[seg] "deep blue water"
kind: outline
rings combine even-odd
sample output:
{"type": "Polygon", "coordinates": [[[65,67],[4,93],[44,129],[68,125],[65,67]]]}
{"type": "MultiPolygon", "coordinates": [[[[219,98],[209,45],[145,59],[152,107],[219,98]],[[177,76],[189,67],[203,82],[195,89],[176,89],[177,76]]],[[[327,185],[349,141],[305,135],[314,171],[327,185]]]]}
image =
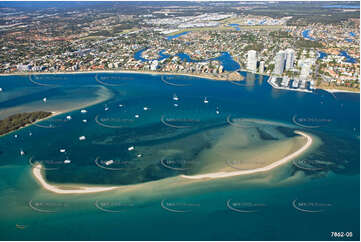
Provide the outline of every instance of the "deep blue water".
{"type": "Polygon", "coordinates": [[[340,51],[340,56],[342,56],[346,57],[346,62],[352,63],[356,63],[356,59],[351,57],[351,55],[350,57],[346,51],[340,51]]]}
{"type": "Polygon", "coordinates": [[[321,51],[317,52],[319,53],[319,57],[317,58],[322,59],[326,57],[327,57],[327,53],[321,51]]]}
{"type": "Polygon", "coordinates": [[[228,26],[233,27],[234,27],[235,30],[238,31],[240,30],[239,25],[240,24],[228,24],[228,26]]]}
{"type": "Polygon", "coordinates": [[[182,32],[178,34],[172,35],[167,36],[167,39],[170,40],[174,39],[181,36],[189,33],[191,31],[184,31],[186,32],[182,32]]]}
{"type": "MultiPolygon", "coordinates": [[[[54,117],[39,124],[46,125],[52,124],[56,127],[49,129],[31,126],[0,138],[0,240],[238,240],[333,240],[331,232],[352,232],[352,240],[359,240],[360,188],[360,94],[341,93],[331,94],[322,90],[308,93],[273,89],[267,82],[268,77],[242,72],[246,81],[239,83],[216,81],[183,76],[132,74],[97,74],[103,85],[96,81],[96,74],[56,75],[44,75],[37,79],[38,83],[57,83],[58,87],[40,86],[30,82],[27,76],[16,76],[0,77],[0,84],[4,90],[0,96],[0,112],[12,107],[22,108],[26,103],[36,102],[46,94],[49,102],[41,104],[45,107],[55,99],[59,106],[66,101],[75,102],[79,96],[89,96],[89,88],[102,85],[114,94],[110,99],[85,109],[89,112],[83,114],[77,110],[54,117]],[[154,162],[146,155],[154,155],[169,145],[171,150],[180,149],[185,151],[181,155],[198,154],[209,149],[209,144],[197,135],[212,141],[215,137],[212,133],[212,125],[223,124],[229,114],[233,117],[277,121],[292,126],[294,117],[303,124],[313,126],[308,128],[297,126],[290,128],[304,131],[319,138],[323,144],[298,158],[318,165],[323,170],[309,171],[298,168],[291,163],[268,173],[255,176],[210,180],[197,183],[184,184],[165,179],[159,179],[154,175],[166,172],[151,166],[143,176],[160,182],[135,191],[128,191],[124,188],[110,192],[85,195],[59,195],[43,190],[32,176],[28,158],[61,160],[68,156],[72,161],[69,167],[62,167],[60,171],[46,171],[48,181],[62,183],[119,184],[136,178],[142,162],[154,162]],[[93,164],[96,156],[105,158],[120,157],[134,161],[137,168],[130,172],[114,172],[102,170],[93,164]],[[198,122],[190,130],[165,127],[160,121],[162,115],[176,119],[187,118],[198,122]],[[95,203],[116,206],[121,212],[105,212],[96,208],[95,203]],[[35,207],[56,209],[52,214],[32,210],[29,206],[29,201],[34,201],[35,207]],[[97,125],[96,116],[109,125],[123,125],[119,130],[97,125]],[[233,206],[244,206],[253,212],[237,212],[227,207],[227,201],[233,206]],[[142,152],[145,156],[138,158],[126,149],[131,145],[135,145],[135,152],[142,152]],[[162,201],[175,210],[188,209],[185,213],[168,211],[161,206],[162,201]],[[319,212],[305,212],[295,209],[294,203],[304,208],[319,212]],[[67,149],[66,155],[58,152],[60,147],[67,149]],[[84,141],[77,140],[80,134],[88,138],[84,141]],[[182,142],[191,132],[194,138],[182,142]],[[19,156],[19,149],[24,149],[26,156],[19,156]],[[65,121],[67,115],[72,115],[72,121],[65,121]],[[175,93],[179,98],[178,102],[172,99],[175,93]],[[140,119],[134,120],[134,114],[140,114],[140,119]],[[71,97],[67,92],[78,93],[71,97]],[[177,86],[168,83],[188,85],[177,86]],[[205,96],[210,103],[204,103],[205,96]],[[26,227],[17,228],[17,224],[26,227]],[[147,112],[142,108],[148,106],[147,112]],[[215,110],[221,111],[217,116],[215,110]]],[[[270,127],[265,124],[265,130],[270,132],[270,127]]],[[[281,130],[286,134],[291,131],[281,130]]]]}
{"type": "Polygon", "coordinates": [[[309,36],[310,30],[306,30],[302,32],[302,36],[306,39],[312,40],[316,40],[315,39],[309,36]]]}
{"type": "MultiPolygon", "coordinates": [[[[192,59],[190,56],[184,53],[180,53],[176,54],[182,61],[195,63],[198,62],[202,62],[216,60],[220,62],[223,66],[225,71],[234,71],[239,70],[240,66],[237,62],[233,60],[232,56],[227,52],[221,52],[221,55],[217,57],[209,59],[197,60],[192,59]]],[[[149,61],[149,60],[142,57],[142,53],[147,49],[141,49],[134,54],[134,58],[137,60],[143,61],[144,62],[149,61]]],[[[155,60],[162,60],[171,57],[170,55],[163,54],[164,49],[158,53],[160,57],[155,60]]]]}
{"type": "Polygon", "coordinates": [[[220,62],[224,67],[224,70],[229,71],[235,71],[239,69],[240,68],[239,64],[235,61],[233,59],[231,55],[227,52],[221,52],[221,55],[217,57],[209,59],[199,60],[195,60],[193,59],[188,55],[184,53],[180,53],[176,55],[181,58],[182,61],[191,62],[202,62],[216,60],[220,62]]]}
{"type": "MultiPolygon", "coordinates": [[[[145,48],[140,50],[136,52],[135,51],[134,58],[137,60],[144,61],[142,62],[151,61],[148,59],[146,59],[142,57],[142,53],[148,48],[145,48]]],[[[171,55],[164,54],[164,51],[166,50],[162,50],[157,54],[159,54],[159,58],[153,60],[158,60],[158,61],[169,58],[170,56],[171,55]]]]}

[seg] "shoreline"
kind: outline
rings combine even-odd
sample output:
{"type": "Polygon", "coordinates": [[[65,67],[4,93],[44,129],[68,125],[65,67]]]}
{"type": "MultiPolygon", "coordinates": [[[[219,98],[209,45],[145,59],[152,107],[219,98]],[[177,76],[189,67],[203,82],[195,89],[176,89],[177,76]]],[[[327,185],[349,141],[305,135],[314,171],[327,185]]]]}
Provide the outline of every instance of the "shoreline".
{"type": "Polygon", "coordinates": [[[348,90],[338,89],[329,89],[317,88],[325,91],[326,91],[330,93],[353,93],[360,94],[360,92],[348,90]]]}
{"type": "Polygon", "coordinates": [[[36,179],[44,189],[59,194],[78,194],[91,193],[108,191],[113,190],[120,187],[79,187],[78,189],[74,189],[68,190],[59,188],[55,185],[52,185],[46,182],[41,173],[42,164],[38,164],[32,169],[32,173],[36,179]]]}
{"type": "Polygon", "coordinates": [[[312,145],[313,139],[308,135],[307,134],[300,131],[295,131],[295,133],[300,135],[306,138],[307,140],[306,144],[296,151],[279,160],[268,165],[264,167],[249,170],[245,170],[229,172],[221,172],[209,173],[198,175],[186,176],[188,175],[181,175],[182,178],[191,179],[211,179],[224,178],[242,175],[246,175],[251,174],[262,172],[269,171],[286,163],[293,159],[304,152],[312,145]]]}
{"type": "Polygon", "coordinates": [[[27,124],[26,125],[15,130],[13,130],[7,133],[0,135],[0,139],[1,138],[8,135],[20,130],[26,128],[43,121],[54,117],[62,114],[74,111],[80,109],[85,108],[98,104],[107,100],[111,98],[112,96],[111,94],[110,96],[104,99],[95,100],[94,102],[90,102],[89,104],[83,105],[76,107],[59,111],[47,111],[53,113],[47,117],[35,121],[35,122],[27,124]]]}
{"type": "MultiPolygon", "coordinates": [[[[23,72],[7,73],[0,73],[0,77],[3,76],[16,76],[39,75],[59,75],[86,74],[109,73],[118,74],[116,73],[133,74],[138,74],[161,75],[169,75],[186,76],[190,77],[201,78],[214,81],[231,81],[226,79],[214,76],[210,76],[206,74],[199,74],[181,73],[173,72],[145,71],[121,70],[96,70],[94,71],[87,71],[65,72],[45,72],[27,73],[23,72]]],[[[320,89],[332,93],[340,92],[347,93],[356,93],[360,94],[361,92],[338,89],[332,89],[322,88],[316,87],[316,89],[320,89]]],[[[272,76],[264,74],[258,73],[254,73],[256,74],[270,77],[272,76]]],[[[245,81],[244,75],[242,80],[234,80],[237,81],[245,81]]],[[[249,72],[246,70],[239,70],[243,72],[249,72]]]]}
{"type": "Polygon", "coordinates": [[[294,89],[289,87],[277,86],[275,82],[274,83],[273,78],[274,77],[270,76],[267,81],[273,88],[280,90],[296,91],[301,92],[312,93],[312,91],[305,89],[298,89],[300,88],[294,89]]]}
{"type": "MultiPolygon", "coordinates": [[[[87,74],[108,73],[112,73],[117,74],[115,73],[134,74],[139,74],[160,75],[176,75],[193,77],[219,81],[230,81],[227,79],[215,76],[211,74],[197,74],[187,73],[169,72],[149,71],[145,71],[135,70],[137,71],[129,70],[96,70],[94,71],[87,71],[65,72],[37,72],[33,73],[29,72],[30,73],[24,72],[19,72],[4,74],[6,73],[0,73],[0,77],[3,76],[18,76],[39,75],[56,75],[77,74],[87,74]]],[[[244,77],[242,75],[242,80],[233,80],[236,81],[243,81],[244,77]]],[[[228,73],[231,74],[232,72],[228,73]]]]}
{"type": "MultiPolygon", "coordinates": [[[[305,152],[312,145],[313,139],[308,135],[300,131],[295,131],[295,133],[300,135],[306,138],[307,140],[306,144],[296,151],[289,155],[273,163],[264,167],[255,169],[238,171],[230,172],[217,172],[191,176],[183,175],[179,175],[178,177],[195,180],[198,179],[210,179],[225,178],[235,176],[251,174],[267,171],[269,171],[286,163],[305,152]]],[[[46,182],[41,173],[42,164],[38,164],[32,168],[32,173],[35,178],[42,188],[51,192],[59,194],[84,194],[89,193],[104,192],[127,187],[130,187],[126,185],[106,187],[108,186],[79,186],[78,184],[76,189],[64,189],[60,188],[60,185],[52,185],[46,182]]]]}
{"type": "Polygon", "coordinates": [[[8,135],[15,132],[30,126],[42,121],[43,121],[56,116],[62,114],[62,112],[56,112],[50,111],[51,113],[50,115],[44,118],[40,119],[37,120],[31,123],[29,123],[21,127],[19,127],[19,128],[0,135],[0,138],[8,135]]]}

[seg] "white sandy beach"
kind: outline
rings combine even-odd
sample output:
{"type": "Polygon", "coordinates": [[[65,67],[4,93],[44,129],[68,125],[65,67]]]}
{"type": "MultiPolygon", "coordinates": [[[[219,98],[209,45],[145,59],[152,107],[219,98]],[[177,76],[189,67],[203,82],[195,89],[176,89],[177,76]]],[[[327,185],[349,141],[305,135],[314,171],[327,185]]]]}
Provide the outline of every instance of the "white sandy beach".
{"type": "Polygon", "coordinates": [[[142,71],[122,70],[100,70],[96,71],[88,71],[66,72],[42,72],[28,73],[20,72],[4,74],[5,73],[0,73],[0,77],[3,76],[17,76],[38,75],[44,75],[75,74],[102,74],[100,73],[113,74],[121,73],[128,74],[139,74],[160,75],[173,75],[186,76],[211,80],[224,81],[229,81],[224,78],[217,77],[212,74],[196,74],[184,73],[170,72],[148,71],[142,71]]]}
{"type": "Polygon", "coordinates": [[[361,92],[353,91],[346,90],[334,89],[322,89],[324,90],[331,93],[359,93],[361,92]]]}
{"type": "Polygon", "coordinates": [[[90,187],[82,186],[84,187],[79,187],[76,189],[72,189],[66,190],[68,189],[62,189],[55,185],[52,185],[46,182],[41,173],[42,164],[37,164],[32,170],[33,175],[43,188],[49,191],[60,194],[76,194],[91,193],[109,191],[115,189],[119,187],[90,187]]]}
{"type": "Polygon", "coordinates": [[[299,149],[293,153],[271,164],[264,167],[248,170],[244,170],[229,172],[221,172],[209,173],[198,175],[189,176],[185,175],[181,175],[181,177],[188,179],[208,179],[223,178],[235,176],[252,174],[262,172],[269,171],[275,168],[284,164],[300,155],[309,148],[312,144],[312,137],[300,131],[295,131],[295,133],[304,136],[307,140],[306,144],[299,149]]]}
{"type": "MultiPolygon", "coordinates": [[[[187,179],[213,179],[230,177],[244,175],[252,174],[256,173],[269,171],[286,163],[300,155],[308,149],[312,144],[312,137],[300,131],[295,131],[295,133],[301,135],[307,139],[306,144],[299,149],[293,153],[271,164],[264,167],[260,168],[230,172],[217,172],[191,176],[181,175],[179,177],[187,179]]],[[[41,173],[42,164],[38,164],[32,168],[32,172],[35,178],[43,188],[49,191],[60,194],[82,194],[91,193],[104,192],[122,188],[123,187],[130,187],[128,186],[114,186],[110,187],[98,186],[79,186],[75,189],[64,189],[57,185],[52,185],[46,182],[41,173]]]]}

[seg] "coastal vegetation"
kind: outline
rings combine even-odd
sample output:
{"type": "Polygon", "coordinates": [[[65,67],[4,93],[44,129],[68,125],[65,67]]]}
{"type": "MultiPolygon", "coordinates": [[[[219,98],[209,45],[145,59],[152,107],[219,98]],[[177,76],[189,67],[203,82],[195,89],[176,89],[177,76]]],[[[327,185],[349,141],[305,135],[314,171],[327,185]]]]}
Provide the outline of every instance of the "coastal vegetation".
{"type": "Polygon", "coordinates": [[[36,112],[24,113],[15,114],[8,117],[2,120],[0,120],[0,135],[2,135],[18,129],[27,125],[33,123],[38,120],[45,118],[51,115],[51,112],[37,111],[36,112]]]}

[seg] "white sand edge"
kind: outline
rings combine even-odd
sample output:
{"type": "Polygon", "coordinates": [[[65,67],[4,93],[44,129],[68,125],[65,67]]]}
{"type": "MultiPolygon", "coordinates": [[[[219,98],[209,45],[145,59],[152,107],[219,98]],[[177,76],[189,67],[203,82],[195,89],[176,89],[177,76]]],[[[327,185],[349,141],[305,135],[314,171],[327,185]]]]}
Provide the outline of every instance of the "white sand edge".
{"type": "Polygon", "coordinates": [[[347,90],[337,89],[327,89],[321,88],[321,89],[326,91],[330,93],[356,93],[360,94],[360,92],[356,91],[347,90]]]}
{"type": "Polygon", "coordinates": [[[79,187],[76,189],[62,189],[55,185],[52,185],[46,182],[41,173],[42,164],[37,164],[32,170],[33,175],[43,188],[49,191],[60,194],[78,194],[91,193],[108,191],[113,190],[120,187],[89,187],[83,186],[85,187],[79,187]]]}
{"type": "Polygon", "coordinates": [[[295,133],[303,136],[308,139],[307,140],[306,144],[299,149],[293,153],[271,164],[264,167],[249,170],[245,170],[229,172],[221,172],[209,173],[198,175],[189,176],[185,175],[181,175],[182,178],[191,179],[209,179],[222,178],[235,176],[252,174],[262,172],[269,171],[275,168],[284,164],[301,154],[309,148],[312,144],[312,137],[300,131],[295,131],[295,133]]]}
{"type": "MultiPolygon", "coordinates": [[[[184,175],[180,175],[180,177],[188,179],[209,179],[222,178],[242,175],[251,174],[268,171],[273,169],[286,163],[301,154],[309,148],[312,144],[312,137],[300,131],[295,131],[295,133],[301,135],[307,139],[306,144],[299,149],[293,153],[271,164],[264,167],[250,170],[237,171],[231,172],[222,172],[210,173],[198,175],[190,176],[184,175]]],[[[80,186],[76,189],[63,189],[56,185],[52,185],[46,182],[41,173],[42,164],[37,164],[32,170],[33,175],[43,188],[49,191],[59,194],[82,194],[89,193],[104,192],[113,190],[118,189],[125,186],[114,186],[110,187],[94,186],[80,186]]]]}

